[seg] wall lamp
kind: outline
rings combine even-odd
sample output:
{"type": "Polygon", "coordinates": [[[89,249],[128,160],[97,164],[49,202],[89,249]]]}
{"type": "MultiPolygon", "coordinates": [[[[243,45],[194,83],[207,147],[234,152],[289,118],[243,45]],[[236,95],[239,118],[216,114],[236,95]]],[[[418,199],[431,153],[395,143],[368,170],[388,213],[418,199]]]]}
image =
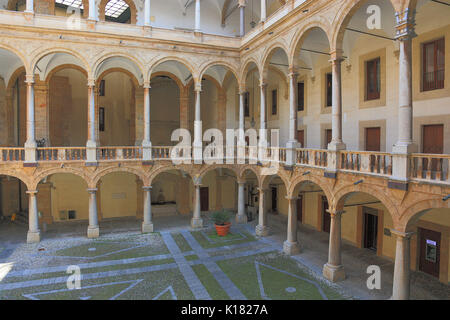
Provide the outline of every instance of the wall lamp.
{"type": "Polygon", "coordinates": [[[449,194],[442,199],[444,202],[450,199],[450,194],[449,194]]]}
{"type": "Polygon", "coordinates": [[[357,185],[363,182],[364,180],[361,179],[361,180],[355,182],[354,185],[357,185]]]}

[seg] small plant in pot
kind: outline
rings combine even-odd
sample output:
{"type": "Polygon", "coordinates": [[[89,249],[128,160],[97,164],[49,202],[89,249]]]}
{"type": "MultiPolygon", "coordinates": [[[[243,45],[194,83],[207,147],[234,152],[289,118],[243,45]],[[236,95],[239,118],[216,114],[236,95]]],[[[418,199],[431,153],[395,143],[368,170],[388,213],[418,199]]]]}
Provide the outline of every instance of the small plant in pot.
{"type": "Polygon", "coordinates": [[[230,221],[232,216],[232,212],[225,210],[220,210],[222,211],[217,211],[212,213],[211,216],[211,220],[214,221],[216,230],[218,236],[226,236],[229,232],[229,230],[231,225],[230,221]]]}

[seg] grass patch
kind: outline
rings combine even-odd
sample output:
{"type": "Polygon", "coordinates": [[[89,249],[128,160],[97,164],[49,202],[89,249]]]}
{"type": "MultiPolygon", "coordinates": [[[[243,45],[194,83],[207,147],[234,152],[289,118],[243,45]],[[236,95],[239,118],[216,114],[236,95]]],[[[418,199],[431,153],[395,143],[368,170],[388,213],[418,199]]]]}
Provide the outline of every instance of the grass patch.
{"type": "Polygon", "coordinates": [[[335,289],[316,279],[298,265],[296,261],[277,252],[251,256],[216,262],[219,266],[228,276],[248,299],[254,299],[258,300],[262,299],[261,291],[256,270],[255,260],[269,266],[259,265],[262,284],[265,295],[272,299],[283,300],[318,300],[323,299],[318,286],[328,299],[345,299],[335,289]],[[304,279],[298,278],[271,268],[272,267],[295,275],[304,279]],[[312,284],[308,281],[315,282],[312,284]],[[306,279],[310,281],[302,280],[306,279]]]}
{"type": "MultiPolygon", "coordinates": [[[[251,242],[256,240],[256,238],[246,232],[242,232],[239,234],[230,233],[224,237],[215,236],[218,238],[214,238],[214,242],[211,242],[206,239],[204,234],[200,231],[195,231],[191,233],[193,236],[202,247],[206,249],[211,248],[215,248],[224,246],[228,246],[237,244],[251,242]],[[245,237],[242,238],[241,234],[245,237]]],[[[215,233],[215,231],[206,231],[208,237],[212,237],[211,233],[215,233]]]]}
{"type": "MultiPolygon", "coordinates": [[[[123,290],[130,286],[130,283],[109,285],[109,283],[116,282],[138,280],[142,280],[136,285],[116,298],[118,300],[151,300],[171,286],[175,294],[178,299],[189,300],[193,300],[194,297],[183,277],[178,269],[169,269],[167,270],[157,271],[153,272],[90,280],[82,280],[80,290],[67,291],[66,283],[59,284],[0,291],[0,300],[24,300],[28,299],[22,294],[31,294],[41,292],[46,292],[52,290],[63,290],[65,291],[36,296],[38,299],[53,300],[76,300],[89,297],[89,300],[106,300],[118,294],[123,290]],[[105,285],[97,288],[85,288],[93,285],[105,285]]],[[[172,299],[172,295],[164,293],[158,299],[172,299]]]]}
{"type": "Polygon", "coordinates": [[[206,267],[202,264],[198,264],[191,267],[213,300],[226,300],[230,299],[229,297],[206,267]]]}
{"type": "Polygon", "coordinates": [[[192,251],[192,249],[188,242],[185,239],[181,233],[175,233],[171,235],[175,242],[179,248],[181,252],[185,252],[192,251]]]}
{"type": "Polygon", "coordinates": [[[185,256],[185,258],[187,261],[191,261],[199,259],[199,257],[195,254],[191,254],[193,255],[189,255],[185,256]]]}

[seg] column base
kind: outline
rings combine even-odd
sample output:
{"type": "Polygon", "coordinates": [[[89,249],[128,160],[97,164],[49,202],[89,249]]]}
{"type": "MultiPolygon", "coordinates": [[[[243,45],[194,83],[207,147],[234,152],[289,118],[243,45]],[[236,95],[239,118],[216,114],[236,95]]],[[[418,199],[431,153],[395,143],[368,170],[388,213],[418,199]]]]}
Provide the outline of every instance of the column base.
{"type": "Polygon", "coordinates": [[[331,265],[327,263],[327,264],[324,265],[323,270],[323,276],[330,281],[335,282],[341,281],[345,279],[346,277],[343,265],[335,266],[331,265]]]}
{"type": "Polygon", "coordinates": [[[203,219],[199,218],[192,218],[191,221],[191,227],[195,229],[198,228],[203,228],[203,219]]]}
{"type": "Polygon", "coordinates": [[[98,225],[97,227],[88,227],[87,233],[87,237],[90,238],[98,238],[100,234],[98,225]]]}
{"type": "Polygon", "coordinates": [[[328,144],[328,150],[335,151],[346,150],[346,144],[342,142],[332,141],[328,144]]]}
{"type": "Polygon", "coordinates": [[[142,226],[142,233],[152,233],[154,229],[153,227],[153,223],[147,224],[143,223],[142,226]]]}
{"type": "Polygon", "coordinates": [[[265,237],[269,235],[269,227],[265,226],[257,225],[255,229],[255,232],[257,236],[261,237],[265,237]]]}
{"type": "Polygon", "coordinates": [[[283,252],[288,255],[294,255],[300,253],[300,247],[298,242],[293,242],[285,241],[283,244],[283,252]]]}
{"type": "Polygon", "coordinates": [[[39,243],[40,241],[40,231],[35,232],[29,231],[28,230],[27,237],[27,243],[39,243]]]}
{"type": "Polygon", "coordinates": [[[240,224],[243,224],[248,222],[247,216],[244,214],[237,214],[236,217],[236,222],[240,224]]]}

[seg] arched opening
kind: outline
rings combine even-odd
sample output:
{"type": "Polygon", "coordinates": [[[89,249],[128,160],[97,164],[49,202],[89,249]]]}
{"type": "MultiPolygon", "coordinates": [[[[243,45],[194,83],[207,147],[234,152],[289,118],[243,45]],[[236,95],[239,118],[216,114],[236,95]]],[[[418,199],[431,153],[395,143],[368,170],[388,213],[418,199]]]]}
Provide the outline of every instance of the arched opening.
{"type": "MultiPolygon", "coordinates": [[[[87,18],[88,14],[89,6],[89,0],[79,0],[75,1],[69,0],[55,0],[54,2],[50,1],[40,0],[34,0],[34,9],[33,7],[35,13],[52,15],[63,16],[70,16],[74,14],[87,18]]],[[[26,11],[26,0],[8,0],[7,10],[16,11],[26,11]]]]}
{"type": "Polygon", "coordinates": [[[235,213],[237,209],[237,194],[236,175],[234,171],[226,168],[216,168],[205,173],[202,177],[202,185],[200,190],[201,198],[202,212],[207,213],[213,211],[217,211],[226,210],[235,213]]]}
{"type": "MultiPolygon", "coordinates": [[[[53,52],[41,56],[34,65],[33,73],[34,77],[34,96],[35,112],[34,116],[35,126],[35,137],[38,147],[61,146],[82,146],[86,144],[87,126],[87,72],[84,62],[73,54],[64,52],[53,52]],[[52,141],[52,136],[56,141],[52,141]]],[[[42,157],[44,156],[41,152],[38,156],[42,157]]]]}
{"type": "Polygon", "coordinates": [[[22,242],[24,237],[28,229],[28,197],[26,193],[28,187],[18,178],[6,175],[0,175],[0,232],[2,241],[18,241],[22,242]]]}
{"type": "Polygon", "coordinates": [[[258,188],[259,184],[258,178],[254,171],[250,170],[251,169],[246,169],[241,175],[241,179],[245,180],[244,191],[244,200],[245,210],[247,217],[247,221],[250,222],[258,218],[259,198],[259,192],[258,188]]]}
{"type": "Polygon", "coordinates": [[[107,21],[119,23],[132,24],[136,24],[137,11],[133,0],[101,0],[99,8],[99,17],[100,21],[107,21]]]}
{"type": "MultiPolygon", "coordinates": [[[[284,49],[280,47],[277,47],[272,49],[266,57],[264,64],[264,73],[266,85],[266,117],[267,129],[279,129],[279,146],[285,146],[288,139],[290,126],[285,124],[289,124],[289,80],[288,76],[289,70],[289,63],[287,54],[284,49]]],[[[272,139],[268,136],[269,142],[272,139]]]]}
{"type": "Polygon", "coordinates": [[[87,139],[87,132],[88,112],[87,108],[88,102],[88,91],[86,90],[87,76],[85,71],[76,67],[69,66],[61,68],[59,67],[47,77],[49,112],[49,140],[52,146],[65,147],[85,146],[87,139]]]}
{"type": "Polygon", "coordinates": [[[14,53],[6,49],[0,48],[0,124],[3,129],[0,134],[0,146],[22,146],[26,139],[26,112],[27,86],[25,82],[25,68],[21,58],[14,53]]]}
{"type": "Polygon", "coordinates": [[[51,174],[39,182],[37,189],[38,191],[37,196],[38,208],[40,215],[41,229],[45,234],[45,238],[58,237],[62,234],[69,235],[85,235],[86,231],[86,225],[89,218],[89,212],[87,186],[86,181],[81,177],[75,174],[62,172],[51,174]]]}
{"type": "Polygon", "coordinates": [[[295,39],[295,46],[291,58],[294,70],[297,74],[297,88],[298,92],[297,111],[298,115],[305,119],[312,117],[320,117],[324,120],[319,123],[317,122],[310,122],[306,120],[299,124],[297,132],[297,139],[302,145],[311,148],[321,148],[326,149],[331,139],[331,122],[332,94],[332,73],[330,61],[330,46],[327,34],[321,27],[316,26],[306,30],[300,30],[295,39]],[[308,132],[315,132],[309,135],[308,132]]]}
{"type": "MultiPolygon", "coordinates": [[[[244,105],[244,130],[253,129],[257,130],[257,134],[259,138],[259,129],[261,124],[260,121],[260,72],[256,64],[252,61],[247,64],[243,74],[243,81],[245,84],[244,105]]],[[[250,142],[249,138],[246,138],[246,145],[249,146],[250,142]]]]}

